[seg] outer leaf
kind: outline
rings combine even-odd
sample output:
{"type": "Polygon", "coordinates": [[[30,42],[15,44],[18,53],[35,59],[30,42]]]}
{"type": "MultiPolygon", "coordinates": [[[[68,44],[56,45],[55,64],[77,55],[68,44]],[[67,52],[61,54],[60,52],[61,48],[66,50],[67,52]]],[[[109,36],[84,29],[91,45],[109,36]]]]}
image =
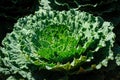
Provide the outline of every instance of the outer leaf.
{"type": "Polygon", "coordinates": [[[50,9],[62,11],[63,10],[76,9],[88,12],[98,16],[101,16],[104,20],[109,21],[111,21],[115,26],[119,24],[120,22],[119,18],[120,18],[119,14],[120,12],[120,7],[119,3],[120,5],[120,0],[39,0],[41,1],[40,3],[43,8],[43,5],[45,9],[50,9]]]}
{"type": "Polygon", "coordinates": [[[0,46],[3,39],[6,35],[6,33],[8,33],[12,31],[13,29],[14,23],[16,23],[18,18],[22,17],[26,15],[31,14],[35,12],[35,10],[37,10],[39,2],[37,1],[39,0],[0,0],[0,22],[1,20],[0,25],[0,46]]]}

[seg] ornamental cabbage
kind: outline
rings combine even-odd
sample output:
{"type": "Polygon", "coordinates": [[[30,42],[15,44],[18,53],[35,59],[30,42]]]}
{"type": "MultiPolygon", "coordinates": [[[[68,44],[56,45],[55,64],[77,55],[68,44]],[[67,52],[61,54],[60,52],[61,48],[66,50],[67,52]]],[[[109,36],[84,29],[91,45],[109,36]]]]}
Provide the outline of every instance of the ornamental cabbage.
{"type": "MultiPolygon", "coordinates": [[[[102,18],[93,16],[93,15],[86,12],[81,12],[76,10],[62,11],[61,12],[57,11],[53,11],[40,9],[41,10],[37,11],[34,15],[30,15],[23,18],[20,18],[16,24],[14,26],[14,30],[9,34],[5,37],[2,43],[3,47],[0,48],[1,49],[1,53],[0,62],[1,62],[0,71],[2,74],[15,76],[16,74],[20,74],[23,78],[27,78],[28,80],[32,77],[33,79],[32,72],[33,70],[37,68],[38,72],[40,70],[60,71],[60,72],[64,71],[69,74],[75,74],[79,73],[81,68],[85,71],[89,71],[95,69],[100,69],[103,65],[103,67],[107,67],[108,61],[113,59],[113,53],[111,49],[113,47],[114,39],[114,33],[112,32],[113,28],[113,25],[109,22],[105,22],[102,18]]],[[[11,77],[8,78],[11,79],[11,77]]]]}

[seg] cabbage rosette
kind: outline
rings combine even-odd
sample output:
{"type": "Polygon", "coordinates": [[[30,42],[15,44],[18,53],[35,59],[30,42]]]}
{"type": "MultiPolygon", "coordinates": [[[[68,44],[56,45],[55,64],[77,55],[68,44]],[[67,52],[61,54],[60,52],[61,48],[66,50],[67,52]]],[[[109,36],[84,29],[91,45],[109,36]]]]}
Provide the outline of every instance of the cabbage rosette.
{"type": "Polygon", "coordinates": [[[35,15],[30,15],[23,18],[20,18],[14,27],[14,30],[6,36],[6,38],[2,41],[3,47],[1,48],[2,54],[2,59],[4,60],[4,64],[8,65],[10,71],[12,68],[11,72],[17,70],[15,71],[19,71],[19,69],[30,69],[27,65],[31,64],[36,66],[40,69],[54,70],[59,71],[64,71],[62,70],[69,71],[79,69],[81,69],[87,71],[95,69],[99,69],[103,66],[106,67],[108,63],[108,61],[113,59],[113,53],[111,49],[113,45],[114,41],[114,33],[112,32],[113,28],[113,26],[110,22],[106,22],[102,19],[99,17],[95,17],[91,14],[74,10],[64,11],[58,12],[60,11],[55,11],[43,10],[41,9],[34,14],[35,15]],[[14,64],[14,67],[10,67],[13,66],[14,64]]]}

